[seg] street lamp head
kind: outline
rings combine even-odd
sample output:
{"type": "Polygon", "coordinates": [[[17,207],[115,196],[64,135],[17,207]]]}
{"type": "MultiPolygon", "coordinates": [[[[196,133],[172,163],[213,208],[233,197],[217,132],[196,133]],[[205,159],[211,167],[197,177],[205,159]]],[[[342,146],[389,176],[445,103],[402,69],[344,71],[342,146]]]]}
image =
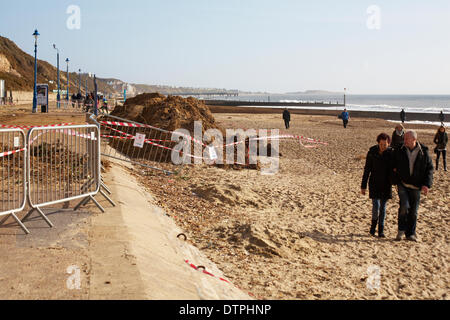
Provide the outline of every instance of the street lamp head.
{"type": "Polygon", "coordinates": [[[68,59],[70,58],[66,58],[65,62],[66,60],[66,63],[69,63],[70,60],[68,59]]]}
{"type": "Polygon", "coordinates": [[[33,34],[33,36],[35,37],[36,41],[40,35],[37,29],[36,29],[33,34]]]}

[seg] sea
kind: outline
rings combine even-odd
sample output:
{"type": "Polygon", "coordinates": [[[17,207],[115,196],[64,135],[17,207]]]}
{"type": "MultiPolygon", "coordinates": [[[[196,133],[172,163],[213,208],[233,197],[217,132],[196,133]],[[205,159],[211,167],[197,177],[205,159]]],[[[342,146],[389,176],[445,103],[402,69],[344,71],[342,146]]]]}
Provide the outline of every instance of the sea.
{"type": "MultiPolygon", "coordinates": [[[[403,109],[408,113],[434,113],[437,115],[443,110],[446,120],[446,126],[450,120],[450,95],[366,95],[346,94],[346,108],[350,111],[377,111],[398,113],[403,109]]],[[[205,99],[230,100],[249,101],[272,102],[319,102],[333,104],[337,103],[344,104],[344,94],[322,94],[318,95],[310,94],[243,94],[233,97],[201,97],[205,99]]],[[[332,110],[342,110],[344,107],[295,107],[289,106],[290,109],[314,109],[319,110],[323,109],[332,110]]],[[[285,108],[281,106],[273,106],[273,108],[285,108]]],[[[430,122],[421,122],[425,124],[430,122]]]]}

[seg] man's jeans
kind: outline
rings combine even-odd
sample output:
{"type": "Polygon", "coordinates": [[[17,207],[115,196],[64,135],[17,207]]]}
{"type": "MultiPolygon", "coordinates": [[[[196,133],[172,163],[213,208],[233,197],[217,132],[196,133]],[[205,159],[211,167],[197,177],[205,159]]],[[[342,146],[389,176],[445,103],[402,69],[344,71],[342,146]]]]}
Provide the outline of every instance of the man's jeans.
{"type": "Polygon", "coordinates": [[[373,206],[372,209],[372,221],[378,221],[379,229],[379,230],[383,230],[384,229],[384,225],[386,214],[386,207],[388,199],[372,199],[373,206]]]}
{"type": "Polygon", "coordinates": [[[398,193],[400,200],[400,207],[398,219],[398,227],[399,231],[404,231],[406,236],[409,237],[416,234],[416,225],[418,213],[418,210],[420,202],[421,190],[416,190],[404,187],[401,183],[398,186],[398,193]]]}

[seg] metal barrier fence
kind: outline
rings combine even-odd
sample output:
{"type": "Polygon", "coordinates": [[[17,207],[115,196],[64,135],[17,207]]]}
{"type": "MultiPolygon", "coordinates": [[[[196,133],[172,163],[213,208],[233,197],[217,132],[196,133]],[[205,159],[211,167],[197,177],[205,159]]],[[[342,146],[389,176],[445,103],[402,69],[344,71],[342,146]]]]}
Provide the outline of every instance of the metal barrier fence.
{"type": "MultiPolygon", "coordinates": [[[[57,112],[68,112],[81,113],[85,111],[85,107],[83,101],[74,101],[70,100],[68,101],[64,99],[60,101],[59,108],[57,101],[55,101],[49,102],[48,111],[48,112],[52,113],[57,112]]],[[[39,113],[42,110],[38,110],[39,113]]]]}
{"type": "Polygon", "coordinates": [[[0,129],[0,170],[1,174],[0,191],[0,219],[0,225],[4,224],[11,215],[25,232],[30,233],[27,229],[16,215],[16,213],[20,212],[25,208],[26,202],[26,143],[24,130],[19,129],[0,129]]]}
{"type": "MultiPolygon", "coordinates": [[[[211,151],[211,146],[207,146],[204,142],[183,134],[165,130],[146,124],[144,124],[115,116],[103,114],[96,119],[91,115],[90,120],[97,124],[101,131],[102,142],[101,145],[101,154],[104,156],[161,171],[172,175],[171,171],[163,169],[162,166],[170,167],[172,159],[172,152],[177,152],[181,158],[185,159],[207,161],[214,164],[214,159],[223,159],[223,155],[227,155],[227,164],[235,165],[248,168],[256,168],[256,160],[250,164],[250,141],[256,140],[256,144],[263,144],[267,149],[269,145],[264,141],[258,140],[271,140],[272,138],[263,137],[263,138],[254,137],[240,138],[240,134],[228,137],[226,141],[217,140],[214,147],[214,151],[211,151]],[[190,153],[185,153],[175,147],[180,142],[172,141],[174,134],[184,138],[185,143],[190,143],[190,153]],[[242,148],[241,153],[242,157],[238,157],[238,148],[242,148]],[[198,154],[193,154],[198,149],[198,154]]],[[[256,158],[252,155],[251,159],[256,158]]],[[[180,164],[184,165],[184,161],[180,164]]]]}
{"type": "Polygon", "coordinates": [[[172,132],[157,128],[149,125],[143,124],[114,116],[104,114],[95,119],[92,115],[90,119],[101,129],[101,155],[107,157],[127,162],[163,172],[167,174],[172,174],[173,172],[162,168],[162,164],[166,164],[170,167],[171,156],[171,152],[176,143],[172,140],[172,132]]]}
{"type": "Polygon", "coordinates": [[[96,125],[81,125],[76,126],[33,128],[28,133],[27,139],[28,145],[27,162],[28,174],[27,178],[28,184],[28,202],[31,209],[21,221],[25,221],[34,211],[38,212],[51,228],[53,225],[40,208],[60,203],[68,202],[73,200],[82,199],[81,203],[74,210],[91,199],[103,212],[104,210],[93,197],[100,191],[100,134],[96,125]]]}

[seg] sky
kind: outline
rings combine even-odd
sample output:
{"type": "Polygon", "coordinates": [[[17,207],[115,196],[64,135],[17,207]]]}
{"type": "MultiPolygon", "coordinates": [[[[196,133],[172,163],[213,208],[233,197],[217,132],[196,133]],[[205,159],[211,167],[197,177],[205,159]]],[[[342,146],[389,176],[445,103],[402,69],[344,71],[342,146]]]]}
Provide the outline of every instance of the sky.
{"type": "Polygon", "coordinates": [[[0,35],[11,39],[25,52],[33,55],[34,45],[33,33],[36,28],[41,35],[38,41],[38,58],[56,65],[56,51],[52,48],[55,42],[61,53],[61,65],[67,56],[71,61],[69,69],[95,73],[99,77],[111,77],[134,83],[195,87],[221,88],[280,93],[319,89],[340,92],[347,87],[350,94],[450,94],[450,0],[345,0],[341,1],[329,0],[130,0],[50,0],[40,1],[18,0],[12,1],[0,0],[0,35]]]}

